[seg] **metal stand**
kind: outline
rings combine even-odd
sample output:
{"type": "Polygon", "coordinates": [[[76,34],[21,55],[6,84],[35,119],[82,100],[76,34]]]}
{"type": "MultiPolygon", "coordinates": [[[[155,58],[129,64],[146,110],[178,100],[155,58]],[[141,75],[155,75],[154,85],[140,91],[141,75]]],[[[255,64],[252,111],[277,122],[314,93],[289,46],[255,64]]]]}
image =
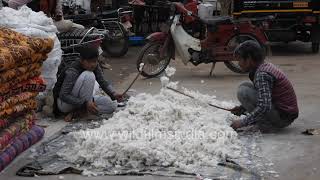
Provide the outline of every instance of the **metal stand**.
{"type": "Polygon", "coordinates": [[[212,65],[211,70],[209,75],[210,77],[214,75],[213,73],[214,67],[215,69],[216,62],[213,62],[212,65]]]}

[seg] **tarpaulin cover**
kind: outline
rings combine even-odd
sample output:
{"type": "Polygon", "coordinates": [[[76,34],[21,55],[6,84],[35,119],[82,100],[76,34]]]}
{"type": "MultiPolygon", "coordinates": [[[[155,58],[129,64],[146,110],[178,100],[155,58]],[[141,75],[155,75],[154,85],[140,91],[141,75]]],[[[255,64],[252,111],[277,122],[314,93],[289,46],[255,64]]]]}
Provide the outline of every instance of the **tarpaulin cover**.
{"type": "MultiPolygon", "coordinates": [[[[265,172],[266,167],[264,166],[265,160],[251,154],[250,156],[250,150],[248,150],[248,155],[241,159],[231,160],[227,160],[211,167],[200,167],[192,171],[171,167],[161,167],[147,166],[136,169],[132,169],[124,167],[103,168],[97,169],[93,168],[85,162],[79,162],[79,164],[73,164],[60,157],[57,153],[59,150],[71,144],[75,140],[66,135],[71,132],[91,128],[89,129],[100,127],[100,121],[92,122],[84,121],[86,122],[75,122],[68,125],[40,145],[37,149],[37,154],[32,161],[18,170],[17,175],[24,176],[47,175],[54,175],[67,173],[71,173],[88,175],[92,174],[97,175],[151,175],[171,177],[195,177],[198,173],[205,177],[216,179],[238,179],[242,178],[259,179],[263,178],[261,172],[265,172]],[[246,161],[251,161],[250,165],[245,164],[246,161]],[[258,169],[257,164],[260,164],[258,169]]],[[[249,147],[255,144],[258,136],[246,135],[241,138],[249,147]]]]}

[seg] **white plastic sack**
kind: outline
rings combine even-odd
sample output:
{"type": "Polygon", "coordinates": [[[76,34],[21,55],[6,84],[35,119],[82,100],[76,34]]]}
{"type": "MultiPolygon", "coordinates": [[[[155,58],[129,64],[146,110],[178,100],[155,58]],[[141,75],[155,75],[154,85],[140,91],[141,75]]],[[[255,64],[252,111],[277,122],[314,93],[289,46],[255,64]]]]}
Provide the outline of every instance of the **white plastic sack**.
{"type": "Polygon", "coordinates": [[[27,36],[45,38],[50,38],[54,40],[54,47],[52,51],[48,54],[48,58],[44,62],[42,68],[42,77],[46,80],[47,88],[45,94],[49,91],[52,90],[56,81],[56,75],[59,65],[61,61],[62,52],[60,43],[56,35],[57,29],[53,23],[52,19],[47,17],[43,12],[34,12],[29,8],[24,6],[17,10],[12,9],[6,7],[0,10],[0,26],[10,28],[27,36]]]}

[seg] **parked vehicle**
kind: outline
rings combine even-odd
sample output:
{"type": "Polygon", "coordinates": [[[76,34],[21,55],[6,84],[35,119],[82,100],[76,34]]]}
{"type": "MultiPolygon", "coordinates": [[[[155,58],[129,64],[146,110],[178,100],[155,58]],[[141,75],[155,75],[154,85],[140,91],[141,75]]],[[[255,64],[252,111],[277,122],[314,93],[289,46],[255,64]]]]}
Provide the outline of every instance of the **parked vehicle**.
{"type": "MultiPolygon", "coordinates": [[[[101,47],[106,53],[112,57],[120,57],[126,54],[128,50],[129,44],[128,26],[124,26],[128,24],[130,28],[130,16],[132,13],[132,11],[121,8],[117,9],[118,10],[101,11],[94,14],[81,14],[71,15],[65,16],[65,19],[69,19],[76,23],[83,25],[88,28],[91,27],[95,27],[101,29],[107,30],[108,34],[102,42],[101,47]]],[[[76,12],[84,12],[81,9],[76,12]]]]}
{"type": "Polygon", "coordinates": [[[248,0],[234,0],[234,10],[233,14],[237,19],[246,18],[259,17],[268,15],[272,15],[276,18],[271,21],[265,21],[263,22],[268,39],[271,42],[289,42],[294,41],[311,42],[312,46],[312,53],[319,53],[320,31],[320,17],[319,19],[320,11],[320,0],[303,0],[305,1],[297,0],[254,0],[256,1],[248,0]]]}
{"type": "Polygon", "coordinates": [[[233,54],[235,48],[241,43],[248,40],[253,40],[265,47],[267,40],[262,27],[252,25],[251,21],[256,21],[261,19],[250,19],[243,21],[236,21],[228,16],[213,17],[204,19],[202,19],[185,8],[184,4],[178,3],[172,3],[173,7],[172,10],[173,14],[172,18],[168,21],[167,28],[163,27],[161,32],[154,33],[147,37],[149,41],[143,48],[139,55],[137,62],[137,67],[139,70],[140,63],[145,63],[142,74],[144,77],[154,77],[162,73],[166,68],[170,62],[171,59],[174,59],[175,52],[177,52],[184,64],[191,63],[196,66],[202,63],[213,63],[212,71],[216,62],[224,62],[227,67],[231,70],[238,73],[247,73],[242,71],[238,64],[235,60],[233,54]],[[184,27],[184,18],[188,17],[193,16],[193,21],[200,21],[207,26],[205,30],[207,32],[204,39],[198,39],[187,33],[184,27]]]}
{"type": "Polygon", "coordinates": [[[92,27],[88,29],[77,29],[75,28],[70,31],[59,33],[58,32],[57,36],[60,42],[62,51],[63,51],[63,54],[70,54],[77,53],[76,49],[80,46],[86,44],[91,43],[95,43],[100,44],[108,33],[106,30],[97,29],[97,28],[92,27]]]}
{"type": "MultiPolygon", "coordinates": [[[[87,44],[93,45],[99,47],[105,36],[109,34],[105,30],[97,29],[93,27],[92,27],[88,29],[77,29],[75,28],[67,32],[58,33],[57,35],[59,40],[61,44],[61,48],[63,52],[61,65],[62,64],[66,63],[64,62],[74,61],[75,59],[79,59],[80,55],[78,49],[80,47],[87,44]]],[[[107,67],[107,65],[103,58],[101,60],[99,57],[98,61],[101,67],[105,69],[109,69],[111,67],[107,67]]],[[[99,50],[100,55],[102,53],[102,49],[100,47],[99,50]]]]}

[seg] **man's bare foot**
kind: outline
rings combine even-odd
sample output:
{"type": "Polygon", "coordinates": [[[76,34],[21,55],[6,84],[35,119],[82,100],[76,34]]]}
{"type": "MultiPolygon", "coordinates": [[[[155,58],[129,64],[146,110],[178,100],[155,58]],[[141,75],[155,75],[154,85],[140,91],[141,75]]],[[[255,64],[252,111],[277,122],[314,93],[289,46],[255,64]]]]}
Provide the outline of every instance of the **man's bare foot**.
{"type": "Polygon", "coordinates": [[[64,118],[64,121],[67,122],[72,122],[72,121],[74,117],[74,112],[72,112],[68,113],[64,118]]]}
{"type": "Polygon", "coordinates": [[[69,113],[64,117],[64,121],[68,122],[72,122],[75,118],[83,118],[89,115],[88,114],[88,113],[86,109],[82,108],[79,109],[69,113]]]}

